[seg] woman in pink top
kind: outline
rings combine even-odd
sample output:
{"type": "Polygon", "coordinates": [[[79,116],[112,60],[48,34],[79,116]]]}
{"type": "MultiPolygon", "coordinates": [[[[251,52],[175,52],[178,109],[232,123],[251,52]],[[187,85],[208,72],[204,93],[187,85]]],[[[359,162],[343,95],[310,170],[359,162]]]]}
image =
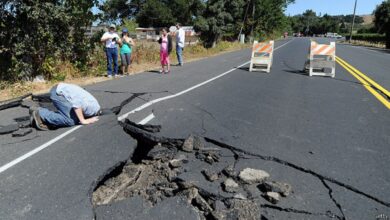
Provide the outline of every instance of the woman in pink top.
{"type": "Polygon", "coordinates": [[[170,66],[169,55],[172,49],[172,40],[171,36],[167,33],[167,29],[163,28],[162,30],[162,34],[158,42],[160,45],[160,59],[162,68],[160,72],[161,73],[169,73],[170,71],[170,66]],[[166,71],[165,69],[166,66],[166,71]]]}

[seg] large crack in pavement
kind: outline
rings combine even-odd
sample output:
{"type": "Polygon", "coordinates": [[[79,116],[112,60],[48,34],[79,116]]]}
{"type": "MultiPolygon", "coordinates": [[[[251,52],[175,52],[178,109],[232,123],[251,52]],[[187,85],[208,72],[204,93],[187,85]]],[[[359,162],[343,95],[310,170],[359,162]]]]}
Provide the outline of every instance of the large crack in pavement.
{"type": "MultiPolygon", "coordinates": [[[[138,141],[138,145],[133,154],[129,159],[104,177],[94,189],[92,197],[92,202],[95,208],[95,213],[102,207],[113,206],[119,202],[131,199],[138,199],[148,203],[150,207],[157,207],[165,200],[174,198],[179,199],[186,198],[189,205],[193,207],[200,219],[267,219],[262,213],[268,209],[284,212],[326,217],[332,219],[346,219],[341,204],[333,197],[333,191],[326,182],[330,182],[385,206],[390,207],[389,203],[342,182],[320,174],[312,170],[275,157],[258,154],[237,148],[208,137],[198,137],[192,135],[185,139],[161,137],[154,134],[160,131],[161,126],[145,125],[139,125],[127,119],[123,122],[119,122],[125,132],[138,141]],[[270,174],[263,170],[248,168],[243,169],[238,173],[236,169],[236,164],[240,159],[251,160],[261,160],[274,162],[294,169],[319,179],[328,192],[329,198],[340,213],[336,214],[329,210],[322,212],[303,210],[287,207],[276,206],[279,202],[293,193],[291,185],[270,179],[270,174]],[[253,188],[257,189],[256,193],[253,188]]],[[[101,215],[96,215],[97,219],[106,219],[101,215]]]]}

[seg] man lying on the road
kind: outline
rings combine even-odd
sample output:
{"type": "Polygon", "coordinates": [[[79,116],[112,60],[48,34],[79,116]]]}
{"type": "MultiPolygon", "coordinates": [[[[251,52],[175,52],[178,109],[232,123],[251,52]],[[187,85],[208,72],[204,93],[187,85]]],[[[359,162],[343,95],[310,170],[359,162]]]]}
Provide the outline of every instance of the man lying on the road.
{"type": "Polygon", "coordinates": [[[50,99],[58,111],[55,112],[45,108],[30,108],[30,115],[31,125],[40,130],[48,130],[49,128],[70,127],[79,124],[90,124],[98,121],[98,115],[100,111],[100,106],[97,100],[88,92],[82,88],[76,85],[63,83],[59,83],[50,90],[50,99]]]}

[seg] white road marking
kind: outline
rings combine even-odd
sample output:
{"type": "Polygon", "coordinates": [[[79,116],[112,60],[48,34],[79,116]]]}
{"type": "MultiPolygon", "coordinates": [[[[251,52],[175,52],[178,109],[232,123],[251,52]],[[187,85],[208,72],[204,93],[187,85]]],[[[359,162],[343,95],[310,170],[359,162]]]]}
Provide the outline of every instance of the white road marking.
{"type": "Polygon", "coordinates": [[[17,158],[10,162],[0,167],[0,174],[5,171],[19,163],[28,158],[39,152],[44,149],[63,138],[69,134],[75,131],[81,127],[83,126],[79,125],[75,127],[58,136],[42,145],[17,158]]]}
{"type": "MultiPolygon", "coordinates": [[[[118,118],[119,122],[120,121],[128,117],[129,115],[142,110],[156,103],[170,99],[180,96],[189,92],[193,90],[211,82],[228,74],[250,63],[250,61],[248,61],[238,66],[212,78],[203,82],[193,86],[187,89],[172,95],[170,95],[152,100],[126,113],[119,117],[118,118]]],[[[274,49],[274,51],[286,45],[294,40],[294,39],[274,49]]]]}
{"type": "Polygon", "coordinates": [[[152,113],[146,117],[137,124],[144,125],[150,121],[154,118],[155,118],[154,114],[152,113]]]}
{"type": "MultiPolygon", "coordinates": [[[[177,97],[187,93],[193,90],[211,82],[228,74],[251,62],[249,61],[234,68],[212,78],[175,94],[152,100],[144,104],[129,112],[124,114],[117,119],[122,120],[126,118],[131,114],[142,110],[154,104],[159,102],[177,97]]],[[[70,134],[82,127],[83,126],[79,125],[69,130],[49,141],[34,149],[19,157],[4,165],[0,167],[0,174],[21,162],[46,148],[60,140],[70,134]]],[[[295,39],[289,41],[274,49],[274,51],[288,44],[295,39]]],[[[149,120],[153,119],[154,115],[149,117],[153,117],[149,120]]],[[[147,119],[146,118],[140,122],[140,123],[147,119]]],[[[146,123],[149,121],[145,122],[146,123]]]]}

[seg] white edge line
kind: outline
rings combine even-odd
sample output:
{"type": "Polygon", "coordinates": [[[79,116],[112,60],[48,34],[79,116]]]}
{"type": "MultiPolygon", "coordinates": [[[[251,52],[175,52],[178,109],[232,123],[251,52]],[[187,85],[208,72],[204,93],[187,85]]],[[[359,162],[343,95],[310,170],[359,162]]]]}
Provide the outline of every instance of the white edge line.
{"type": "MultiPolygon", "coordinates": [[[[142,110],[156,103],[176,97],[184,94],[189,92],[190,91],[202,86],[208,83],[226,75],[243,66],[244,66],[251,62],[249,61],[246,62],[238,66],[212,78],[182,91],[175,94],[155,99],[148,102],[138,107],[137,108],[118,117],[118,120],[121,121],[129,116],[129,115],[142,110]]],[[[274,51],[284,46],[293,41],[295,40],[293,39],[282,45],[274,49],[274,51]]]]}
{"type": "Polygon", "coordinates": [[[155,115],[152,113],[146,117],[137,124],[144,125],[150,121],[154,118],[155,118],[155,115]]]}
{"type": "MultiPolygon", "coordinates": [[[[124,114],[117,119],[121,121],[129,116],[128,115],[132,114],[136,112],[144,109],[156,103],[166,100],[171,99],[189,92],[195,89],[215,80],[226,75],[243,66],[251,62],[249,61],[234,68],[212,78],[182,91],[175,94],[155,99],[144,104],[129,112],[124,114]]],[[[79,125],[69,130],[49,141],[19,157],[4,165],[0,167],[0,174],[21,162],[37,153],[46,148],[65,137],[83,126],[79,125]]],[[[274,51],[288,44],[295,39],[289,41],[274,49],[274,51]]],[[[148,115],[152,118],[150,120],[154,118],[154,116],[148,115]]]]}
{"type": "Polygon", "coordinates": [[[1,173],[12,167],[17,164],[30,157],[37,153],[46,148],[52,144],[58,141],[81,127],[81,125],[79,125],[69,130],[53,139],[38,147],[21,156],[6,164],[0,167],[0,173],[1,173]]]}

